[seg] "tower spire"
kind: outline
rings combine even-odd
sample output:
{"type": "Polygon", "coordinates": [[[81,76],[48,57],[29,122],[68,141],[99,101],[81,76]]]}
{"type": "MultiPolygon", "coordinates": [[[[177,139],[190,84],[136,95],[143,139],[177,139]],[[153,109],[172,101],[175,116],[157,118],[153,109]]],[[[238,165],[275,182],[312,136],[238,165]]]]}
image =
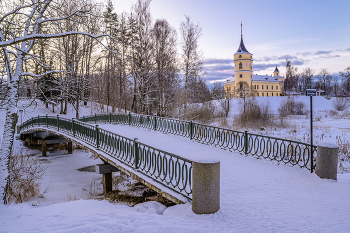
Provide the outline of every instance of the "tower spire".
{"type": "Polygon", "coordinates": [[[242,36],[242,20],[241,22],[241,38],[242,36]]]}

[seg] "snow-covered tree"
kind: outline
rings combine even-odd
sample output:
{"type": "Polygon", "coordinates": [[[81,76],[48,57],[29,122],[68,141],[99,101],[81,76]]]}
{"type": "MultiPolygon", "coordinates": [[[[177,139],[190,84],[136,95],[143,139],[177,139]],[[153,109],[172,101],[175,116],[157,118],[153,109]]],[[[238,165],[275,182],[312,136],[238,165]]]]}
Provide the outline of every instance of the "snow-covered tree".
{"type": "Polygon", "coordinates": [[[84,5],[67,15],[59,2],[54,0],[23,0],[19,1],[7,0],[2,0],[0,4],[0,56],[1,64],[6,70],[7,77],[6,110],[6,116],[2,143],[0,150],[0,197],[6,204],[6,192],[8,172],[7,168],[11,155],[17,118],[18,85],[20,78],[26,76],[36,78],[60,72],[55,66],[43,62],[44,58],[33,53],[33,49],[36,44],[43,40],[48,40],[76,35],[88,36],[102,43],[101,39],[109,35],[103,33],[97,34],[76,30],[61,30],[62,23],[69,22],[75,22],[76,24],[85,25],[92,18],[91,9],[95,6],[90,2],[83,1],[84,5]],[[35,72],[34,68],[24,70],[25,64],[31,65],[36,64],[44,68],[39,72],[35,72]]]}

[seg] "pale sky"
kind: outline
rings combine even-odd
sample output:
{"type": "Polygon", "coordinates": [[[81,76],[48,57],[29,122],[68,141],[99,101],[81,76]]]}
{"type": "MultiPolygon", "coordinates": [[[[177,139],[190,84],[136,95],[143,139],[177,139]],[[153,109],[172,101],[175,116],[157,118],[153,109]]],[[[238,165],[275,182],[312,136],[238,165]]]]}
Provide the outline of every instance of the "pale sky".
{"type": "MultiPolygon", "coordinates": [[[[208,82],[227,79],[233,75],[233,54],[237,51],[240,40],[240,32],[241,20],[243,24],[243,37],[245,45],[249,52],[253,54],[253,74],[272,75],[275,67],[279,68],[281,75],[285,75],[286,58],[292,61],[292,65],[296,66],[300,72],[307,67],[313,68],[316,74],[324,67],[332,74],[342,71],[350,65],[350,0],[295,0],[291,1],[279,0],[248,0],[244,1],[220,0],[151,0],[151,11],[153,22],[157,19],[166,19],[175,28],[179,31],[180,22],[185,19],[184,15],[190,16],[194,23],[199,23],[202,27],[202,35],[199,42],[199,46],[204,58],[207,75],[203,78],[208,82]]],[[[116,14],[125,11],[130,12],[132,6],[137,0],[112,0],[116,14]]]]}

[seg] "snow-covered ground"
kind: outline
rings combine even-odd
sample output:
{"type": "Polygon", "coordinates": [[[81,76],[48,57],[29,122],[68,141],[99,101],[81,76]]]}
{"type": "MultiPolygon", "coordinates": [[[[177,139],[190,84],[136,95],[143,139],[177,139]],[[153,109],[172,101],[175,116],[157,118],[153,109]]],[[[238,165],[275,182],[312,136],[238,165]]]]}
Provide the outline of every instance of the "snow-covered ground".
{"type": "MultiPolygon", "coordinates": [[[[92,181],[92,173],[75,171],[76,169],[93,164],[100,163],[81,152],[76,152],[71,156],[62,151],[49,154],[50,163],[47,163],[52,169],[57,187],[46,194],[46,201],[17,204],[6,206],[0,205],[0,232],[324,232],[349,232],[350,226],[349,216],[350,210],[350,174],[346,172],[338,174],[338,181],[321,179],[307,170],[276,163],[247,156],[194,142],[184,138],[148,130],[119,125],[100,125],[100,126],[121,135],[133,138],[138,137],[139,141],[184,157],[193,158],[200,156],[215,157],[221,161],[221,208],[217,213],[210,215],[196,215],[192,212],[190,204],[178,205],[167,208],[158,203],[151,202],[140,204],[134,207],[94,200],[81,200],[66,202],[67,192],[71,195],[75,192],[83,194],[83,188],[88,189],[92,181]],[[59,195],[49,193],[63,190],[67,191],[59,195]]],[[[338,133],[336,129],[341,121],[345,125],[350,119],[332,119],[323,117],[319,127],[329,125],[331,136],[338,133]]],[[[26,117],[48,113],[45,108],[31,110],[27,109],[26,117]]],[[[322,115],[325,110],[321,107],[316,114],[322,115]]],[[[91,115],[91,109],[85,108],[86,113],[91,115]]],[[[85,199],[84,195],[76,196],[85,199]]],[[[71,113],[70,117],[74,117],[75,113],[71,113]]],[[[319,106],[326,106],[324,102],[319,106]]],[[[281,137],[287,136],[285,132],[281,137]]]]}

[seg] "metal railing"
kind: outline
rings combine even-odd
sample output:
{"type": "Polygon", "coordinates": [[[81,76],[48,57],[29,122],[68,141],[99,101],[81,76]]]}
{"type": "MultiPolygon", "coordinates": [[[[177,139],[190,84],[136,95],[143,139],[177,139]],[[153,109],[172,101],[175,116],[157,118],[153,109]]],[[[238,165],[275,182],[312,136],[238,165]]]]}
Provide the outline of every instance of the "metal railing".
{"type": "MultiPolygon", "coordinates": [[[[135,170],[161,183],[171,189],[191,199],[192,187],[192,161],[162,150],[157,149],[137,141],[137,139],[131,139],[100,128],[96,125],[92,125],[78,120],[59,117],[47,116],[32,117],[20,126],[21,131],[26,129],[38,127],[43,127],[64,133],[70,136],[78,139],[106,153],[135,170]]],[[[99,120],[105,120],[104,116],[100,116],[99,120]]]]}
{"type": "Polygon", "coordinates": [[[208,125],[201,124],[190,121],[185,121],[154,116],[126,113],[97,114],[83,117],[78,119],[84,122],[94,121],[96,123],[100,121],[104,121],[112,123],[117,123],[150,129],[185,137],[197,141],[201,143],[215,146],[232,151],[236,151],[241,152],[247,155],[250,154],[260,158],[274,160],[295,166],[306,168],[312,172],[315,168],[313,159],[316,154],[316,145],[311,150],[311,145],[307,143],[286,139],[255,134],[247,131],[242,132],[208,125]]]}

